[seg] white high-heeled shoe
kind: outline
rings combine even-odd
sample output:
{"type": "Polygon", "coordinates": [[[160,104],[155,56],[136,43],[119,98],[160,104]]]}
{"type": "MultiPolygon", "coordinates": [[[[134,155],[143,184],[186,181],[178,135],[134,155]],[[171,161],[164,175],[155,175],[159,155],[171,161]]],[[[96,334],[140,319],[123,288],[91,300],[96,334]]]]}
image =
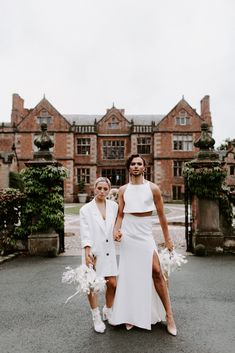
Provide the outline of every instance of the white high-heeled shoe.
{"type": "Polygon", "coordinates": [[[98,307],[94,309],[91,309],[92,317],[93,321],[94,329],[97,333],[104,333],[104,332],[106,328],[106,327],[104,323],[101,319],[101,317],[100,312],[98,307]]]}
{"type": "Polygon", "coordinates": [[[166,325],[167,331],[170,335],[175,336],[177,335],[177,330],[176,326],[174,322],[174,321],[173,319],[173,323],[169,324],[167,318],[166,321],[167,327],[166,325]]]}
{"type": "Polygon", "coordinates": [[[127,330],[130,330],[135,326],[130,324],[125,324],[127,330]]]}
{"type": "Polygon", "coordinates": [[[103,321],[106,321],[107,319],[108,323],[111,317],[112,311],[112,309],[110,308],[108,308],[105,304],[102,311],[102,315],[103,321]]]}

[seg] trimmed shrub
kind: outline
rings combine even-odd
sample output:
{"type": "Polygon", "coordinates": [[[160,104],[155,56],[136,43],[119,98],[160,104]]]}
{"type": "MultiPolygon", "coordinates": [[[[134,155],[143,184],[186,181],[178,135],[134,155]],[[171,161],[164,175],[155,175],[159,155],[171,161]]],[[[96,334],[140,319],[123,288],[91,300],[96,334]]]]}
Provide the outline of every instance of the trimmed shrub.
{"type": "Polygon", "coordinates": [[[8,251],[15,242],[15,235],[14,237],[16,227],[18,222],[19,222],[21,210],[25,199],[25,195],[18,190],[10,188],[0,189],[0,252],[3,254],[8,251]]]}
{"type": "Polygon", "coordinates": [[[49,230],[62,231],[64,228],[64,200],[62,192],[63,192],[63,181],[67,175],[67,171],[64,167],[50,166],[52,165],[44,167],[30,167],[21,171],[21,175],[24,183],[24,191],[27,197],[26,201],[22,207],[21,220],[21,225],[17,228],[16,232],[19,238],[24,238],[33,233],[42,232],[46,232],[49,230]]]}

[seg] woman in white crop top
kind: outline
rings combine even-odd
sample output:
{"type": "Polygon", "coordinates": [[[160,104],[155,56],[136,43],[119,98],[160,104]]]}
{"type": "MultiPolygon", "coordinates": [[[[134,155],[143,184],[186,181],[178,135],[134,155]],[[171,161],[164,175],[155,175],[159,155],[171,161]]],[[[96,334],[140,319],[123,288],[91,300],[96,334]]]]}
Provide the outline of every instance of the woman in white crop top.
{"type": "Polygon", "coordinates": [[[113,325],[126,324],[126,328],[129,329],[135,326],[146,329],[151,330],[151,325],[161,321],[166,321],[167,332],[176,337],[177,332],[174,320],[168,290],[167,283],[162,273],[158,255],[157,247],[152,234],[152,223],[151,216],[154,209],[158,210],[157,211],[165,241],[165,245],[169,250],[173,250],[173,244],[169,234],[167,221],[165,216],[162,198],[160,191],[157,185],[144,179],[145,161],[140,155],[132,155],[127,162],[127,166],[130,176],[130,182],[119,189],[119,204],[118,215],[114,229],[114,239],[121,242],[120,247],[119,274],[111,319],[108,321],[113,325]]]}

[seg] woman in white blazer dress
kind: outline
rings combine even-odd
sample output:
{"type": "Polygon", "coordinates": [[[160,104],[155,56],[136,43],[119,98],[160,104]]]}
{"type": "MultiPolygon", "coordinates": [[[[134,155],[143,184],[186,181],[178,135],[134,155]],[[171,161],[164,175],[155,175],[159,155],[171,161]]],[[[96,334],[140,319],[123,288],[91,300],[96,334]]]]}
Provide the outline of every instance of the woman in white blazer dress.
{"type": "MultiPolygon", "coordinates": [[[[103,309],[103,320],[109,319],[114,298],[116,287],[117,266],[114,241],[113,238],[113,230],[117,214],[118,206],[116,202],[106,199],[111,188],[111,185],[109,179],[101,177],[96,180],[94,187],[95,198],[80,209],[80,227],[81,243],[83,250],[83,261],[87,266],[92,265],[96,270],[97,275],[106,278],[106,304],[103,309]]],[[[105,326],[100,316],[100,312],[98,306],[98,301],[97,294],[89,294],[88,299],[90,304],[95,331],[101,333],[105,332],[105,326]]]]}

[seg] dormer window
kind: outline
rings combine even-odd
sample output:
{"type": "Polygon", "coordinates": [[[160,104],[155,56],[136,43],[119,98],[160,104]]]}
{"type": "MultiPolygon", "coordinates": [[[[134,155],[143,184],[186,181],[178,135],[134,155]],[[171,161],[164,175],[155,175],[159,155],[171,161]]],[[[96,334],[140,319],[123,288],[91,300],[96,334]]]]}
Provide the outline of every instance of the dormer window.
{"type": "Polygon", "coordinates": [[[46,123],[48,125],[51,123],[52,119],[47,110],[43,109],[42,111],[41,109],[40,116],[37,117],[37,121],[40,126],[42,123],[46,123]]]}
{"type": "Polygon", "coordinates": [[[108,122],[108,128],[111,129],[118,129],[119,127],[119,122],[115,116],[113,116],[112,115],[111,120],[112,121],[108,122]]]}
{"type": "Polygon", "coordinates": [[[190,119],[187,115],[187,112],[186,111],[182,111],[178,114],[180,115],[176,117],[176,125],[189,125],[190,123],[190,119]]]}

